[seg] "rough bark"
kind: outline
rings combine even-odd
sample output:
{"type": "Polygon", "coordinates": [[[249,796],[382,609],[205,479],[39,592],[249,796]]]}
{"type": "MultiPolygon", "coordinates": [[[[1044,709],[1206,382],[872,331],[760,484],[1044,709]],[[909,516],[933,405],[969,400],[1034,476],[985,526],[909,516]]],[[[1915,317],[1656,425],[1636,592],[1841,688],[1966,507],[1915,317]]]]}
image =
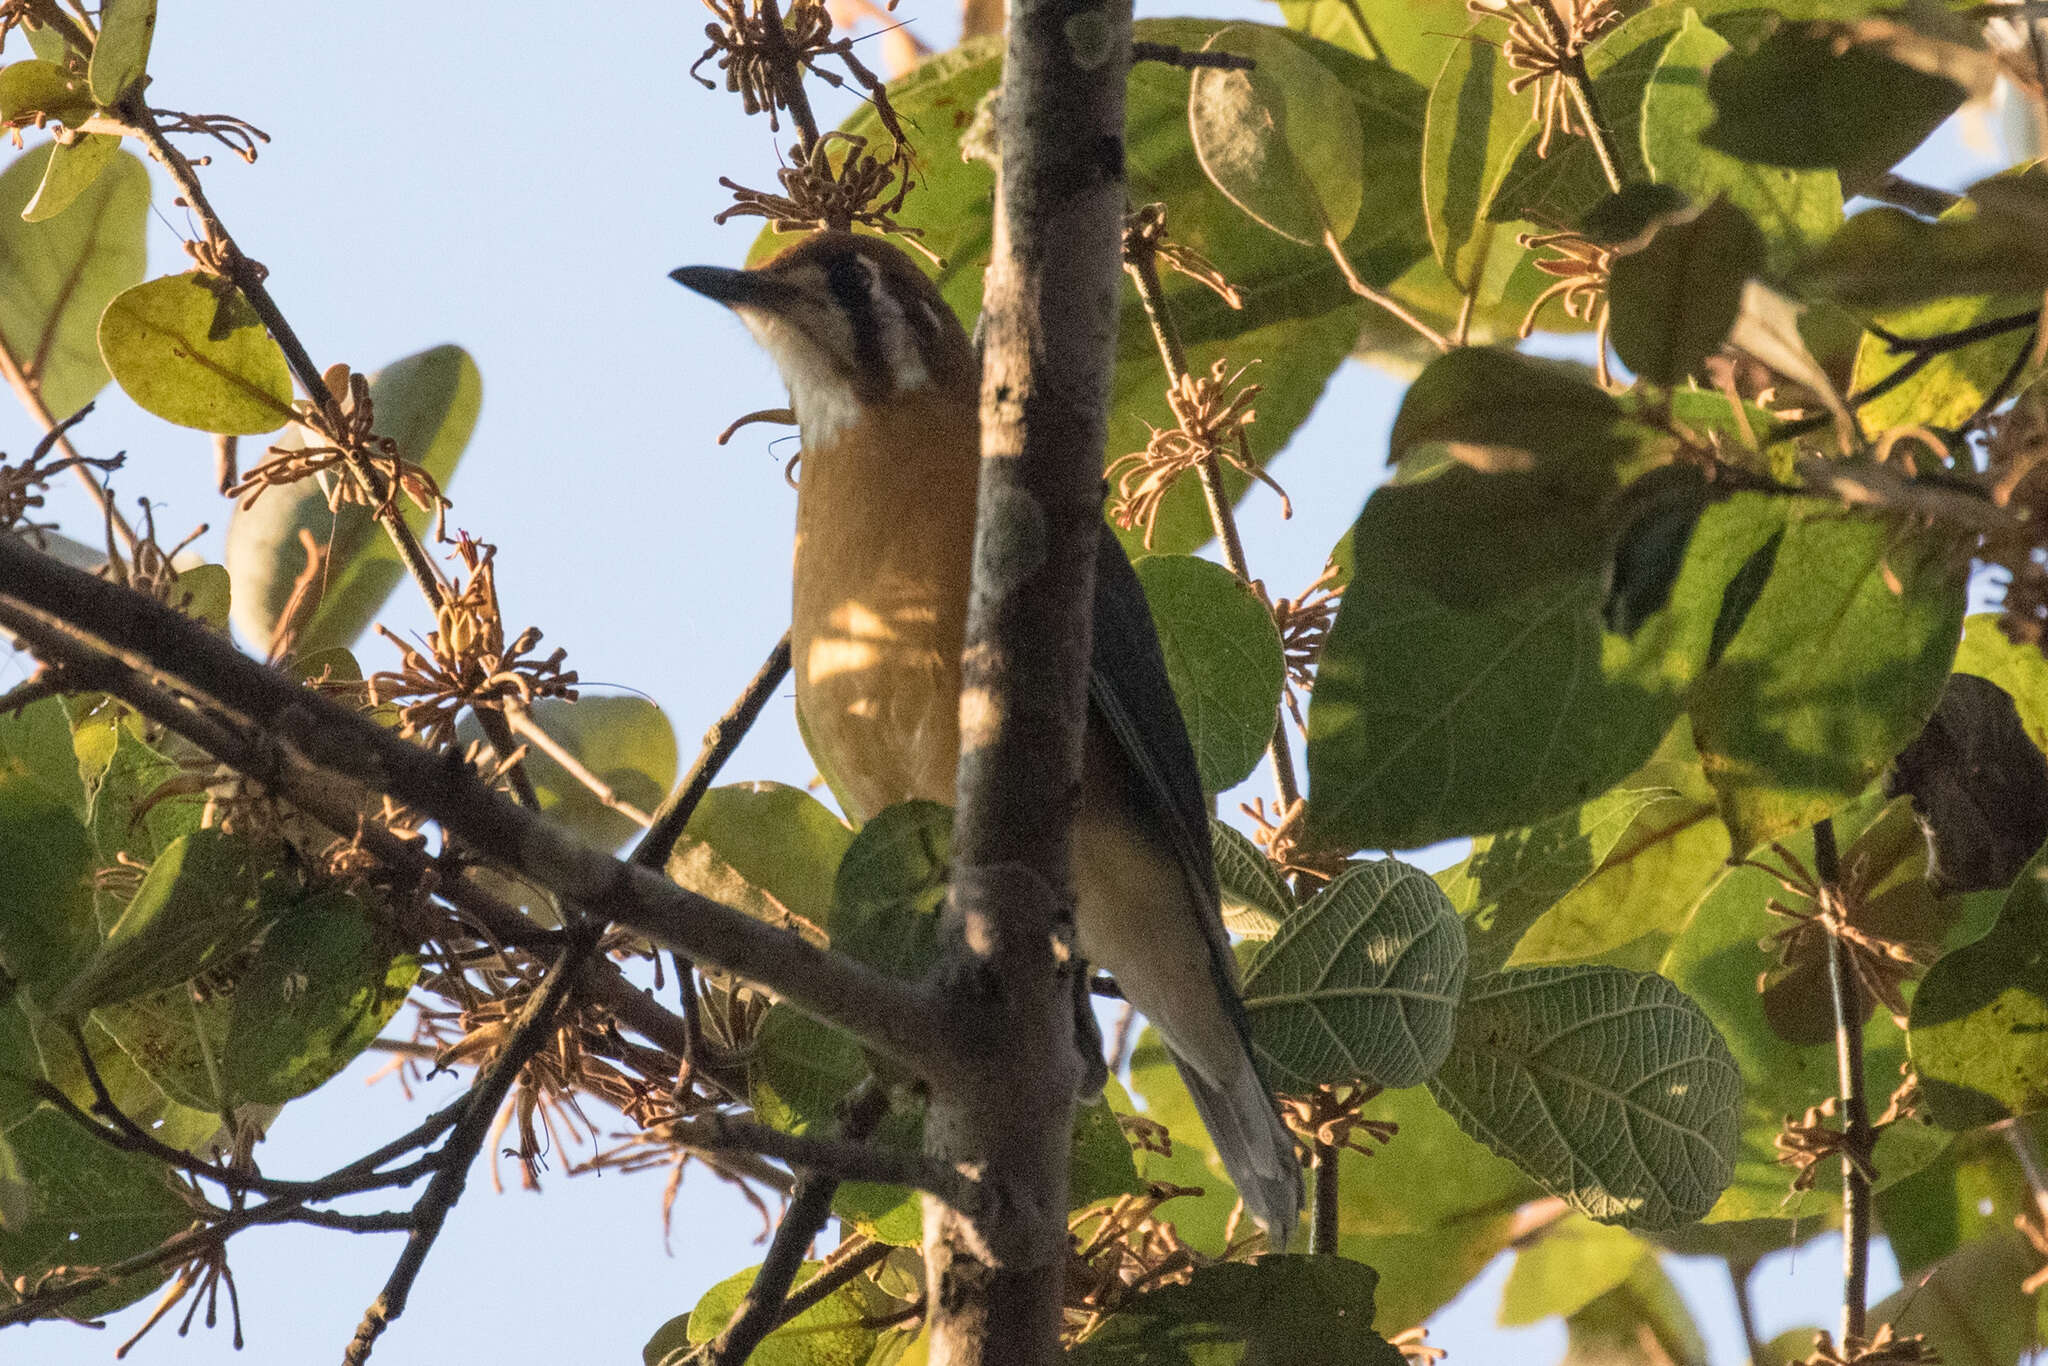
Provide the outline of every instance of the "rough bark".
{"type": "Polygon", "coordinates": [[[935,1086],[927,1130],[932,1155],[963,1164],[982,1178],[985,1199],[973,1216],[928,1201],[925,1226],[934,1366],[1054,1360],[1066,1240],[1067,1162],[1074,1092],[1083,1070],[1073,1041],[1075,992],[1068,828],[1077,802],[1101,477],[1121,275],[1124,82],[1130,59],[1130,0],[1020,0],[1010,8],[1002,101],[995,237],[985,296],[981,487],[962,694],[962,742],[950,949],[943,987],[959,1067],[935,1086]]]}

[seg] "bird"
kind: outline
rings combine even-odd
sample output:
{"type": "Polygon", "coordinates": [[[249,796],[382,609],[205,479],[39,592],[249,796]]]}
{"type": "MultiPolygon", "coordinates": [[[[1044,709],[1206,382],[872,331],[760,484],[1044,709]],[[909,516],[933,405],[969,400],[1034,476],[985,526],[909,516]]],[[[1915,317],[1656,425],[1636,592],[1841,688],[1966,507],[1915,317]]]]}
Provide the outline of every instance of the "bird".
{"type": "MultiPolygon", "coordinates": [[[[814,755],[857,821],[914,797],[951,804],[959,752],[959,693],[980,464],[978,351],[934,284],[901,248],[872,235],[824,229],[752,269],[686,265],[670,278],[732,310],[778,366],[801,437],[791,638],[797,709],[814,755]]],[[[1231,946],[1221,918],[1204,794],[1143,591],[1119,541],[1106,529],[1099,539],[1081,796],[1071,836],[1076,938],[1081,957],[1108,972],[1161,1036],[1240,1195],[1276,1251],[1288,1246],[1302,1202],[1302,1175],[1293,1140],[1256,1070],[1231,946]]]]}

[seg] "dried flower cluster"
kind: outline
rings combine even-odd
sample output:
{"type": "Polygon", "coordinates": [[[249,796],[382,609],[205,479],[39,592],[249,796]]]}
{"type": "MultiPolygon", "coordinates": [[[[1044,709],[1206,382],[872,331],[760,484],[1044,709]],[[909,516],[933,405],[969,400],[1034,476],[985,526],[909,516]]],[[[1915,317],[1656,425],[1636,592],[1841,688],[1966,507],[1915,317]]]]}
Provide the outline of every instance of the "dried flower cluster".
{"type": "Polygon", "coordinates": [[[1561,300],[1567,318],[1592,324],[1595,335],[1598,379],[1603,388],[1613,384],[1607,357],[1611,311],[1607,291],[1617,248],[1600,245],[1575,232],[1526,233],[1516,236],[1519,246],[1553,252],[1553,256],[1531,258],[1535,269],[1558,280],[1541,292],[1530,306],[1517,332],[1524,340],[1534,332],[1540,311],[1553,299],[1561,300]]]}
{"type": "Polygon", "coordinates": [[[1923,1335],[1898,1337],[1890,1324],[1883,1324],[1869,1339],[1849,1335],[1838,1348],[1829,1333],[1823,1330],[1816,1334],[1815,1351],[1801,1362],[1799,1366],[1938,1366],[1941,1359],[1926,1343],[1923,1335]]]}
{"type": "Polygon", "coordinates": [[[718,183],[733,192],[736,203],[715,215],[713,221],[721,225],[734,217],[754,216],[766,219],[776,232],[790,232],[813,228],[845,230],[858,225],[899,237],[937,264],[944,264],[918,241],[923,230],[903,225],[893,219],[913,187],[901,143],[890,158],[878,159],[867,151],[867,138],[834,130],[824,133],[798,162],[777,172],[785,193],[778,195],[745,187],[723,176],[718,183]],[[832,163],[831,148],[836,142],[846,147],[837,167],[832,163]]]}
{"type": "Polygon", "coordinates": [[[1361,1114],[1362,1107],[1381,1094],[1383,1088],[1369,1083],[1358,1082],[1339,1085],[1324,1085],[1307,1094],[1281,1097],[1278,1102],[1281,1114],[1299,1139],[1308,1144],[1353,1151],[1365,1156],[1375,1155],[1375,1145],[1384,1146],[1399,1133],[1399,1125],[1391,1121],[1370,1119],[1361,1114]]]}
{"type": "Polygon", "coordinates": [[[1593,38],[1621,21],[1623,15],[1612,0],[1468,0],[1467,11],[1476,18],[1505,17],[1510,29],[1501,49],[1508,66],[1522,73],[1509,79],[1508,88],[1512,94],[1533,87],[1533,114],[1541,129],[1537,146],[1538,157],[1546,157],[1556,133],[1587,135],[1591,130],[1585,127],[1569,95],[1570,80],[1583,77],[1583,53],[1593,38]]]}
{"type": "Polygon", "coordinates": [[[367,682],[372,703],[398,705],[402,735],[422,737],[432,749],[454,744],[456,723],[463,708],[502,709],[508,701],[527,706],[544,697],[576,698],[577,674],[560,668],[567,652],[559,648],[543,659],[529,657],[543,639],[540,630],[529,627],[507,644],[494,581],[493,562],[495,547],[462,537],[457,551],[470,573],[468,582],[452,588],[437,611],[437,626],[426,639],[423,653],[381,626],[377,629],[401,649],[400,669],[375,673],[367,682]]]}
{"type": "Polygon", "coordinates": [[[1335,561],[1327,561],[1321,572],[1298,599],[1280,598],[1270,608],[1281,637],[1285,667],[1284,701],[1297,727],[1306,726],[1300,702],[1313,688],[1315,669],[1341,601],[1344,585],[1339,582],[1341,572],[1335,561]]]}
{"type": "Polygon", "coordinates": [[[303,447],[271,446],[268,457],[225,491],[246,511],[269,489],[293,484],[307,478],[332,473],[335,477],[325,483],[330,511],[351,503],[366,506],[380,519],[396,515],[395,500],[401,493],[420,510],[435,514],[435,539],[445,539],[443,521],[449,504],[430,472],[403,457],[395,440],[375,433],[375,417],[367,377],[336,365],[325,376],[336,416],[331,418],[318,407],[307,412],[304,425],[327,439],[329,444],[303,447]]]}
{"type": "Polygon", "coordinates": [[[1146,449],[1113,460],[1105,474],[1115,485],[1109,513],[1118,526],[1127,530],[1142,526],[1144,543],[1150,549],[1163,501],[1181,477],[1214,458],[1271,487],[1283,499],[1283,515],[1292,515],[1285,491],[1251,460],[1245,430],[1256,418],[1252,405],[1262,387],[1240,384],[1250,365],[1232,371],[1228,360],[1218,359],[1207,376],[1184,374],[1168,388],[1168,400],[1179,426],[1165,429],[1154,427],[1146,449]]]}

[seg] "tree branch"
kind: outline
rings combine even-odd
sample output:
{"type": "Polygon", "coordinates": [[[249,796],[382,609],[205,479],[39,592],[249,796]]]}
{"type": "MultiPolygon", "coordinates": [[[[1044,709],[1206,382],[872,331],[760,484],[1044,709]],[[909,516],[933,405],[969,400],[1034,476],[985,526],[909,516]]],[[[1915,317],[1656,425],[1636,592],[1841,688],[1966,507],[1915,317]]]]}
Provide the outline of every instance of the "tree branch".
{"type": "Polygon", "coordinates": [[[544,818],[505,799],[454,758],[414,746],[331,700],[243,656],[223,637],[151,599],[68,568],[13,537],[0,537],[0,605],[14,603],[69,634],[68,659],[108,656],[143,674],[150,689],[171,681],[192,700],[160,695],[154,717],[322,820],[357,827],[363,793],[384,793],[436,821],[471,854],[502,865],[561,897],[669,947],[767,987],[810,1015],[835,1025],[911,1073],[934,1080],[953,1066],[922,989],[825,950],[584,845],[544,818]],[[335,780],[346,779],[361,790],[351,794],[335,780]]]}

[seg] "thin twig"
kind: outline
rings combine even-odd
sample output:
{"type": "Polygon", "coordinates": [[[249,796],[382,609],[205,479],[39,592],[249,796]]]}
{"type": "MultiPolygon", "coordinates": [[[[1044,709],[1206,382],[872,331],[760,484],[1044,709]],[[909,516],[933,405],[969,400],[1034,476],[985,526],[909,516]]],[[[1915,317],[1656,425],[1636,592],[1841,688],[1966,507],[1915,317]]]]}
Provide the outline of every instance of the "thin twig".
{"type": "Polygon", "coordinates": [[[980,1207],[980,1185],[974,1178],[917,1152],[874,1147],[866,1143],[793,1134],[761,1124],[715,1113],[665,1122],[661,1130],[675,1145],[711,1152],[741,1151],[755,1153],[793,1167],[830,1172],[842,1179],[906,1187],[929,1192],[955,1208],[971,1212],[980,1207]]]}
{"type": "MultiPolygon", "coordinates": [[[[1871,1183],[1866,1171],[1873,1140],[1863,1082],[1863,1026],[1865,1007],[1855,976],[1849,946],[1839,934],[1830,933],[1827,939],[1830,994],[1835,1020],[1838,1084],[1844,1122],[1842,1159],[1844,1218],[1843,1301],[1840,1338],[1846,1340],[1865,1337],[1869,1248],[1871,1232],[1871,1183]]],[[[1825,898],[1834,901],[1841,878],[1833,821],[1825,818],[1814,826],[1815,873],[1825,898]]]]}
{"type": "Polygon", "coordinates": [[[562,767],[568,774],[596,797],[602,805],[618,812],[644,829],[651,824],[652,818],[638,807],[618,796],[614,789],[591,771],[564,746],[541,727],[528,709],[512,702],[505,707],[504,715],[512,736],[523,738],[562,767]]]}
{"type": "Polygon", "coordinates": [[[820,137],[820,130],[809,102],[804,83],[801,57],[790,40],[777,0],[759,0],[758,15],[767,37],[763,44],[767,58],[781,80],[780,98],[797,126],[799,134],[799,159],[807,159],[820,137]]]}
{"type": "Polygon", "coordinates": [[[547,1044],[555,1027],[557,1013],[580,977],[583,964],[595,950],[600,936],[595,926],[584,926],[566,944],[542,987],[527,1000],[502,1051],[478,1076],[469,1090],[463,1113],[437,1157],[437,1171],[414,1209],[407,1244],[383,1289],[364,1316],[344,1354],[344,1366],[363,1366],[385,1328],[403,1313],[413,1285],[452,1210],[464,1192],[470,1168],[488,1136],[498,1112],[527,1063],[547,1044]]]}
{"type": "Polygon", "coordinates": [[[1750,1286],[1751,1277],[1756,1265],[1754,1261],[1736,1259],[1731,1257],[1724,1262],[1729,1277],[1750,1362],[1761,1362],[1765,1360],[1765,1343],[1758,1330],[1750,1286]]]}
{"type": "Polygon", "coordinates": [[[138,540],[135,531],[117,509],[108,490],[93,473],[89,464],[70,441],[67,430],[83,414],[75,414],[60,422],[51,412],[41,394],[39,385],[31,381],[10,349],[0,341],[0,373],[33,419],[42,426],[46,434],[55,434],[57,447],[71,463],[71,468],[87,490],[105,519],[132,554],[138,540]]]}
{"type": "MultiPolygon", "coordinates": [[[[1125,233],[1124,267],[1132,278],[1166,370],[1170,393],[1181,391],[1189,376],[1185,349],[1157,268],[1156,252],[1149,244],[1134,242],[1132,233],[1125,233]]],[[[1216,533],[1226,567],[1247,585],[1253,582],[1222,473],[1222,462],[1213,449],[1207,449],[1196,467],[1212,527],[1216,533]]],[[[1284,718],[1276,712],[1275,728],[1268,747],[1283,811],[1292,810],[1299,794],[1284,718]]],[[[1251,453],[1241,444],[1240,455],[1249,466],[1251,453]]]]}
{"type": "Polygon", "coordinates": [[[1336,263],[1347,286],[1354,294],[1375,304],[1409,327],[1440,351],[1447,352],[1453,349],[1451,341],[1394,298],[1370,286],[1359,277],[1333,231],[1325,231],[1324,244],[1336,263]]]}

